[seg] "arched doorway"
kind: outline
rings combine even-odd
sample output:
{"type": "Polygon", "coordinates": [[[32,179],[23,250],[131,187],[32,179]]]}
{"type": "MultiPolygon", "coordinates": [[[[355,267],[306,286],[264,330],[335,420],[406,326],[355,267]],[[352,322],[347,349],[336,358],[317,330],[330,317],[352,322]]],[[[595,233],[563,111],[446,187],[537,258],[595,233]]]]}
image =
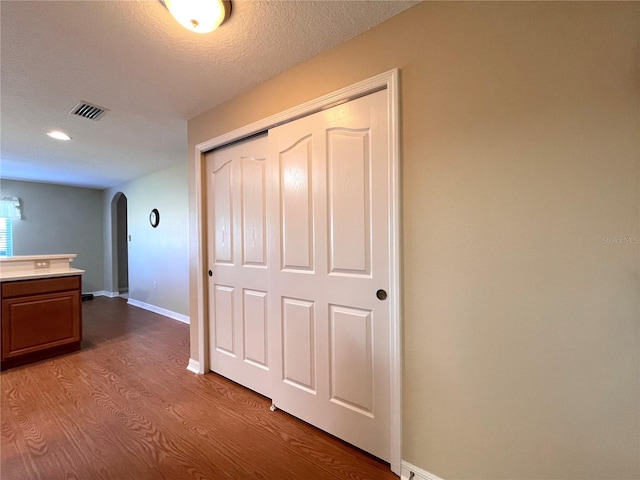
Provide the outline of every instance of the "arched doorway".
{"type": "Polygon", "coordinates": [[[113,272],[114,290],[119,296],[128,297],[129,286],[128,281],[128,234],[127,211],[127,198],[122,192],[118,192],[114,196],[111,203],[112,215],[112,236],[113,258],[113,272]]]}

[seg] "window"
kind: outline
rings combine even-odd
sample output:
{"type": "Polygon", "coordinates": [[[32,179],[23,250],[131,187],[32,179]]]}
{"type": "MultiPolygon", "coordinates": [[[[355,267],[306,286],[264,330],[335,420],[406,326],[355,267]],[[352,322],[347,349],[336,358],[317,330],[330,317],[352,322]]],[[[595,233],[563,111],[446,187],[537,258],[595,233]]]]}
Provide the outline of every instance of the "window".
{"type": "Polygon", "coordinates": [[[12,224],[12,220],[4,217],[0,217],[0,256],[13,256],[13,245],[12,224]]]}

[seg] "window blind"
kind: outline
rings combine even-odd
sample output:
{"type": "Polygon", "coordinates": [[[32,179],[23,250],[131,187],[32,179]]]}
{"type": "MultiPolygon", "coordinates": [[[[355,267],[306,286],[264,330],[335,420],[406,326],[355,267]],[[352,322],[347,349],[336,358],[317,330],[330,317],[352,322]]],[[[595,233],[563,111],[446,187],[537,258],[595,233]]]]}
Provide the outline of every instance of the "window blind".
{"type": "Polygon", "coordinates": [[[13,256],[13,245],[12,224],[12,220],[4,217],[0,217],[0,256],[13,256]]]}

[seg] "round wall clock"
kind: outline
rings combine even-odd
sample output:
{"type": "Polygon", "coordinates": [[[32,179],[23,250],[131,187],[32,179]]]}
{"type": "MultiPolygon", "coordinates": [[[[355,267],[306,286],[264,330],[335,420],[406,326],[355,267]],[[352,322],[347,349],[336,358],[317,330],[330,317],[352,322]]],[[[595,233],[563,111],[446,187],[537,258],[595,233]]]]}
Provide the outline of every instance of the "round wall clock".
{"type": "Polygon", "coordinates": [[[160,215],[158,210],[154,208],[151,212],[149,216],[149,221],[152,227],[155,228],[158,226],[160,219],[160,215]]]}

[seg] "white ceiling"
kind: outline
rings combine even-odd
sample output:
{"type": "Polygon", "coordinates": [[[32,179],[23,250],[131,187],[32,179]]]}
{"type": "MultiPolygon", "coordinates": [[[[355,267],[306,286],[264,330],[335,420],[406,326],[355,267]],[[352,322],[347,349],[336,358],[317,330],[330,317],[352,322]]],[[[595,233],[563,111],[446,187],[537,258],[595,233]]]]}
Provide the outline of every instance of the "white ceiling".
{"type": "Polygon", "coordinates": [[[217,30],[209,34],[195,34],[181,27],[158,0],[28,1],[0,0],[0,108],[0,175],[5,178],[100,188],[111,187],[185,161],[187,157],[187,119],[226,101],[269,78],[366,30],[418,2],[376,0],[372,1],[278,1],[234,0],[231,18],[217,30]],[[71,115],[70,110],[81,100],[110,109],[102,119],[94,121],[71,115]],[[52,140],[45,133],[53,129],[62,129],[73,138],[68,142],[52,140]]]}

